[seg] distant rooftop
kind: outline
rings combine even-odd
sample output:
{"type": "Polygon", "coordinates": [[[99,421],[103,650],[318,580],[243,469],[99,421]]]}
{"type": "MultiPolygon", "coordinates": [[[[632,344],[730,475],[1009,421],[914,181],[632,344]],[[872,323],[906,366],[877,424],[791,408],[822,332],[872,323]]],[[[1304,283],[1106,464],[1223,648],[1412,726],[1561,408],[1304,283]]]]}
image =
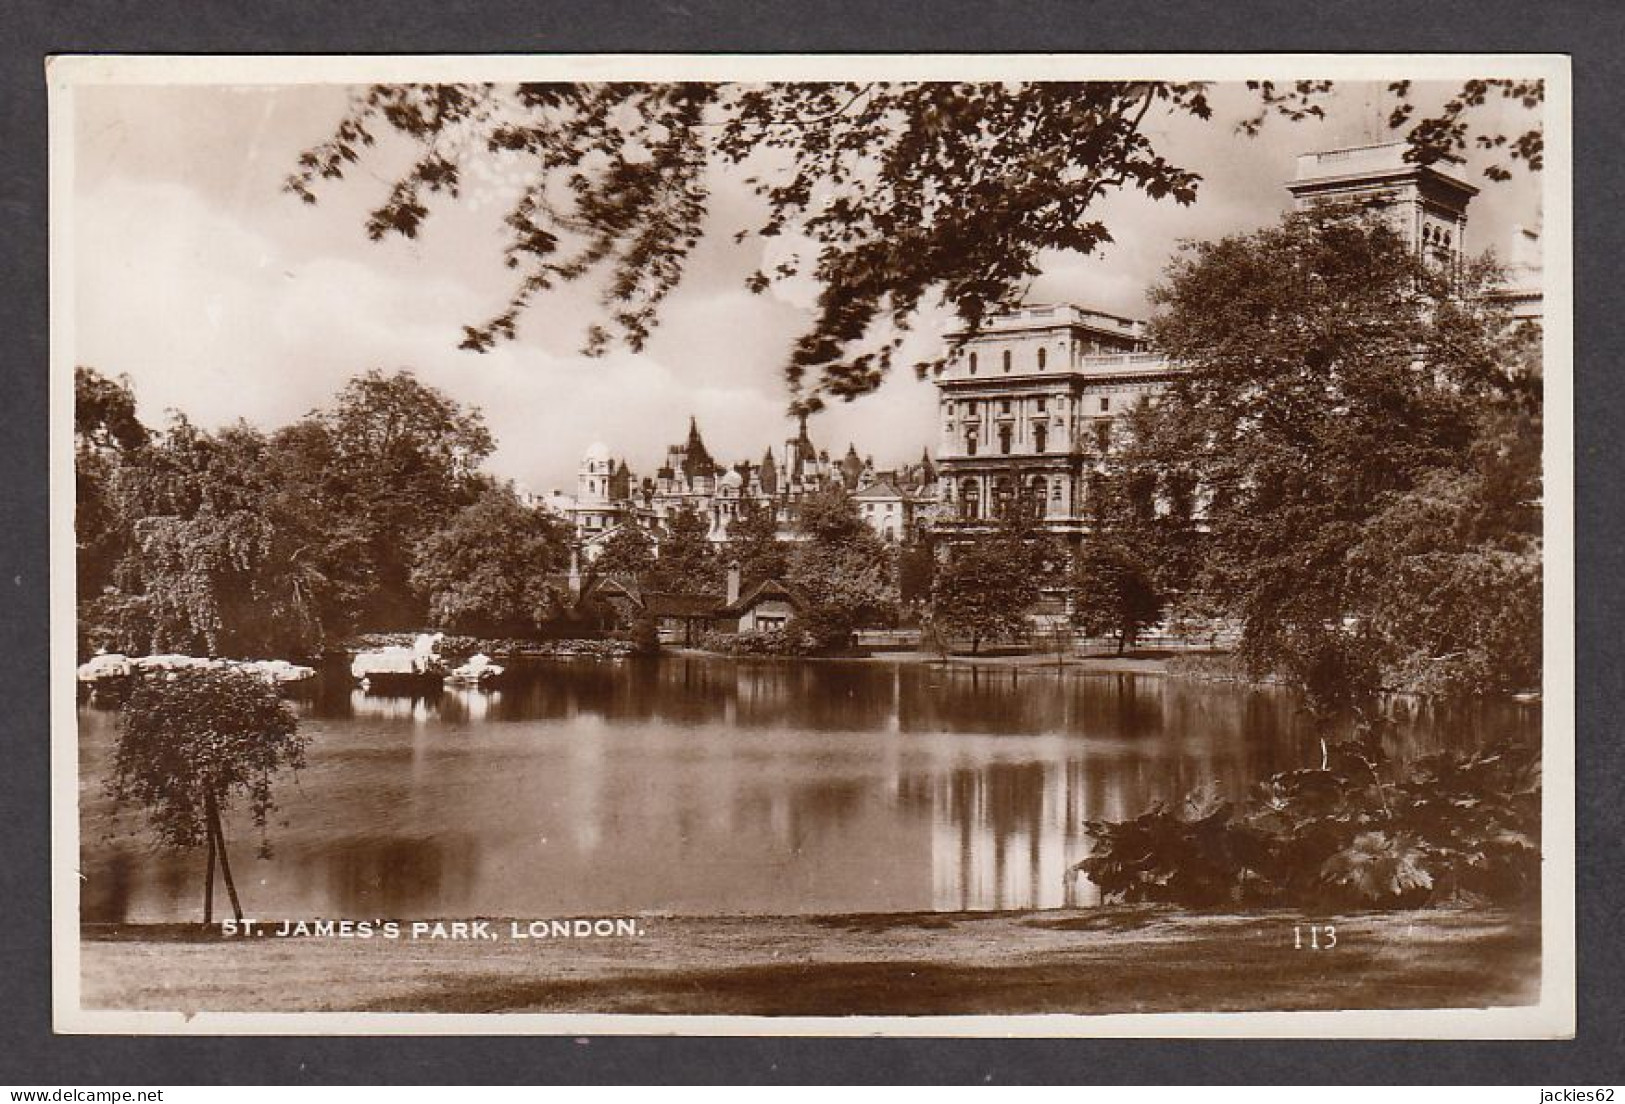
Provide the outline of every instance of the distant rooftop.
{"type": "Polygon", "coordinates": [[[983,333],[1068,325],[1073,325],[1110,332],[1139,336],[1145,325],[1144,321],[1069,304],[1034,304],[989,317],[983,322],[983,333]]]}
{"type": "Polygon", "coordinates": [[[1438,175],[1473,195],[1479,190],[1448,171],[1461,163],[1457,158],[1442,159],[1425,166],[1405,160],[1409,144],[1402,141],[1307,153],[1298,156],[1293,184],[1301,184],[1380,175],[1400,174],[1423,171],[1438,175]]]}

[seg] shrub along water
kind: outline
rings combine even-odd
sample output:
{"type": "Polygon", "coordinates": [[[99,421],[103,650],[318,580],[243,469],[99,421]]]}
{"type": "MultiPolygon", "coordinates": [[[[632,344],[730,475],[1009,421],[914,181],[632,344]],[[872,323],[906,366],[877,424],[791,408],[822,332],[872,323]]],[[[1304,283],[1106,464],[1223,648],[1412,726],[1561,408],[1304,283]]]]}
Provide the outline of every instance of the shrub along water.
{"type": "Polygon", "coordinates": [[[1339,907],[1409,907],[1463,901],[1521,904],[1538,900],[1540,868],[1540,784],[1538,747],[1520,744],[1469,753],[1444,752],[1400,767],[1385,752],[1383,722],[1368,722],[1350,739],[1325,747],[1321,766],[1278,773],[1236,803],[1207,790],[1174,807],[1162,803],[1130,821],[1087,823],[1093,853],[1077,865],[1111,902],[1163,902],[1199,907],[1232,904],[1339,907]]]}

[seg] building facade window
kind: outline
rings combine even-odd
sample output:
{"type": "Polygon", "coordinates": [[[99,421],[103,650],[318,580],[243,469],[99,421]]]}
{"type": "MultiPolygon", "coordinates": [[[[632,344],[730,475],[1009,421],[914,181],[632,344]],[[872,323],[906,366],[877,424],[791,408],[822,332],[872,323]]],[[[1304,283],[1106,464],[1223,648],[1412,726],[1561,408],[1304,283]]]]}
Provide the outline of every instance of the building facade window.
{"type": "Polygon", "coordinates": [[[1043,453],[1046,451],[1047,439],[1047,429],[1044,424],[1039,423],[1034,426],[1033,433],[1035,453],[1043,453]]]}
{"type": "Polygon", "coordinates": [[[1008,425],[999,426],[999,448],[1001,454],[1008,455],[1011,450],[1012,436],[1011,427],[1008,425]]]}
{"type": "Polygon", "coordinates": [[[974,428],[967,432],[966,437],[966,455],[973,456],[977,455],[978,445],[978,440],[977,433],[974,428]]]}
{"type": "Polygon", "coordinates": [[[961,518],[967,520],[977,520],[980,515],[980,487],[977,481],[973,479],[967,479],[961,484],[960,513],[961,518]]]}
{"type": "Polygon", "coordinates": [[[1009,349],[1003,351],[1002,356],[1002,363],[1003,371],[1007,373],[1011,370],[1012,364],[1012,353],[1009,349]]]}
{"type": "Polygon", "coordinates": [[[1099,399],[1099,408],[1101,412],[1108,412],[1110,409],[1110,398],[1104,396],[1099,399]]]}
{"type": "Polygon", "coordinates": [[[1046,348],[1040,347],[1037,351],[1037,368],[1042,371],[1046,366],[1046,348]]]}

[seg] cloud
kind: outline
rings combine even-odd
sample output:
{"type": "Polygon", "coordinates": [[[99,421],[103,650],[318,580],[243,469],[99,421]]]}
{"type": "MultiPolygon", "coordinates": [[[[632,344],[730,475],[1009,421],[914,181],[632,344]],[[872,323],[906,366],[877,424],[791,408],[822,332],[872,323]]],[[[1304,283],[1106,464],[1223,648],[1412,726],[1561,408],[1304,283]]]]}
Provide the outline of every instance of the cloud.
{"type": "Polygon", "coordinates": [[[266,427],[283,424],[328,401],[345,380],[366,368],[411,368],[426,382],[483,411],[501,447],[492,464],[497,474],[542,489],[573,482],[576,459],[598,437],[646,472],[653,469],[668,442],[682,439],[690,412],[699,417],[720,456],[760,457],[762,448],[784,436],[784,399],[767,339],[748,357],[755,297],[739,291],[678,305],[662,336],[666,348],[684,345],[702,362],[697,369],[620,349],[601,359],[553,352],[529,343],[508,343],[485,355],[459,351],[460,321],[490,311],[479,293],[418,266],[392,266],[332,255],[300,260],[241,218],[213,209],[181,184],[118,180],[84,194],[76,211],[77,285],[76,359],[106,372],[130,374],[146,421],[173,407],[208,428],[245,418],[266,427]]]}

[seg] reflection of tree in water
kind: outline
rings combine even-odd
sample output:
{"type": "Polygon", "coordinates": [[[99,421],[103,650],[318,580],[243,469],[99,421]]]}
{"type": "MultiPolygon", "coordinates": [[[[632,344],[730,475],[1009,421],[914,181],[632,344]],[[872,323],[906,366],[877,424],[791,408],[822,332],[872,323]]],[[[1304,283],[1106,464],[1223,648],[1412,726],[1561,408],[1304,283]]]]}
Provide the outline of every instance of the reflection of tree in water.
{"type": "Polygon", "coordinates": [[[996,764],[980,769],[958,769],[936,780],[938,835],[945,829],[954,847],[934,849],[933,906],[964,910],[1032,907],[1040,902],[1044,845],[1051,825],[1045,821],[1048,769],[1040,763],[996,764]]]}
{"type": "MultiPolygon", "coordinates": [[[[471,836],[458,833],[441,833],[432,838],[395,837],[350,840],[345,847],[323,855],[315,861],[291,864],[306,875],[301,881],[320,880],[320,898],[334,902],[339,915],[355,917],[411,918],[466,911],[470,888],[476,882],[477,848],[471,836]]],[[[302,888],[301,898],[312,899],[302,888]]]]}
{"type": "Polygon", "coordinates": [[[201,847],[186,852],[124,842],[107,849],[98,848],[81,859],[80,920],[86,923],[152,922],[173,920],[175,902],[194,897],[204,852],[201,847]]]}
{"type": "MultiPolygon", "coordinates": [[[[80,919],[87,923],[119,923],[128,920],[133,898],[138,886],[137,862],[125,848],[101,855],[94,863],[82,864],[85,875],[80,888],[80,919]]],[[[140,876],[143,880],[147,876],[144,870],[140,876]]]]}
{"type": "Polygon", "coordinates": [[[791,786],[787,794],[777,789],[757,788],[736,790],[731,805],[731,821],[752,830],[766,832],[793,849],[798,849],[832,827],[851,823],[874,798],[874,784],[867,780],[837,779],[791,786]]]}

